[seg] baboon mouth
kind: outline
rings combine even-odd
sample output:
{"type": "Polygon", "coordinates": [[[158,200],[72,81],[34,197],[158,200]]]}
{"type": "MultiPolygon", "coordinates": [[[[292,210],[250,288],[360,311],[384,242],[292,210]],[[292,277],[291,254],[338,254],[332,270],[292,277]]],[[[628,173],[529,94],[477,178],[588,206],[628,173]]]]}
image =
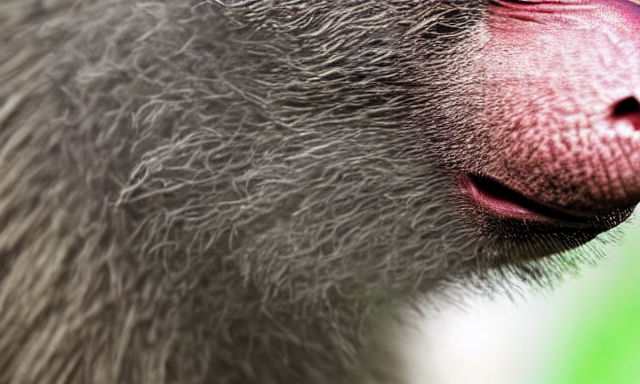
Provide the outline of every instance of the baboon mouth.
{"type": "Polygon", "coordinates": [[[463,177],[461,181],[461,187],[463,192],[477,205],[502,218],[508,218],[534,222],[556,223],[560,224],[576,226],[582,226],[594,218],[590,216],[580,216],[561,211],[557,209],[542,204],[531,199],[501,183],[491,178],[475,174],[468,174],[463,177]]]}

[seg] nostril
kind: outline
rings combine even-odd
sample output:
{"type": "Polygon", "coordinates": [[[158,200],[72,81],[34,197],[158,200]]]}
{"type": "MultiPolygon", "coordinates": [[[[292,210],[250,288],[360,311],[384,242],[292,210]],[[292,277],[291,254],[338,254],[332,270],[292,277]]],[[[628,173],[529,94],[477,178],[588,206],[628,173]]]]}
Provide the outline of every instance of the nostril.
{"type": "Polygon", "coordinates": [[[617,117],[617,118],[640,114],[640,103],[637,98],[632,96],[624,99],[619,102],[615,107],[613,111],[613,117],[617,117]]]}

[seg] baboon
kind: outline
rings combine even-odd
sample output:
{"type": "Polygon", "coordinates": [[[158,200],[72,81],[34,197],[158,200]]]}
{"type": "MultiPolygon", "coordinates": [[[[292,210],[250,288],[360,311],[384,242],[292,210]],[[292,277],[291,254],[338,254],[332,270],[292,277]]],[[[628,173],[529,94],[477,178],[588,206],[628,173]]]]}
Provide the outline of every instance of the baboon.
{"type": "Polygon", "coordinates": [[[387,324],[398,324],[420,298],[443,299],[458,288],[507,289],[512,278],[545,285],[592,257],[568,251],[625,221],[640,197],[640,5],[633,0],[423,0],[419,1],[179,0],[0,0],[0,341],[0,383],[153,383],[280,384],[401,383],[402,375],[385,349],[387,324]]]}

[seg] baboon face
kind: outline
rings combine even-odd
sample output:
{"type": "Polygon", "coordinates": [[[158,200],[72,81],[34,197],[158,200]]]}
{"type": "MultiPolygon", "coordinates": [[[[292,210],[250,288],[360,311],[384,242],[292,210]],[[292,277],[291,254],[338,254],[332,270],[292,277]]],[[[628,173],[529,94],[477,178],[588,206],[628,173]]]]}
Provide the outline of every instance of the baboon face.
{"type": "MultiPolygon", "coordinates": [[[[274,49],[267,64],[241,73],[252,78],[257,101],[265,106],[269,120],[303,131],[311,139],[298,143],[304,148],[314,148],[319,173],[334,168],[341,177],[321,199],[350,202],[343,207],[336,205],[333,214],[356,204],[375,218],[362,222],[354,216],[345,217],[338,235],[350,228],[364,236],[389,237],[388,247],[406,249],[408,253],[426,252],[420,241],[449,232],[452,239],[442,239],[445,248],[466,243],[459,251],[493,260],[538,258],[577,246],[625,221],[640,198],[640,154],[636,149],[640,143],[640,71],[639,4],[628,0],[552,1],[495,1],[471,3],[461,1],[369,2],[334,5],[283,3],[276,7],[260,2],[231,2],[226,11],[257,36],[264,32],[264,46],[251,49],[274,49]],[[320,141],[335,151],[326,157],[320,141]]],[[[299,183],[310,191],[320,182],[308,179],[299,183]]]]}

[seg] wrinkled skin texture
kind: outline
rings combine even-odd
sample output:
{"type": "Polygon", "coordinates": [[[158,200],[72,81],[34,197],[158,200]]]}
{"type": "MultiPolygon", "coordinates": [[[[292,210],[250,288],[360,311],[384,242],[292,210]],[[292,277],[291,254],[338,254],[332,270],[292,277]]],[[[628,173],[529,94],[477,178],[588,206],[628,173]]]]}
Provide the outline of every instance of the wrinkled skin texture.
{"type": "Polygon", "coordinates": [[[489,67],[487,97],[493,106],[488,109],[487,119],[497,126],[490,139],[492,145],[501,155],[490,164],[485,164],[497,178],[509,181],[510,185],[547,204],[580,214],[605,212],[613,206],[624,207],[638,199],[640,176],[637,169],[640,162],[639,140],[640,112],[615,117],[614,108],[628,97],[640,97],[640,7],[630,1],[602,0],[570,4],[535,4],[492,6],[494,11],[487,21],[493,36],[486,51],[492,55],[485,60],[489,67]],[[517,41],[517,46],[509,46],[509,41],[517,41]]]}
{"type": "Polygon", "coordinates": [[[633,101],[640,85],[639,5],[629,1],[539,2],[404,1],[310,2],[286,1],[138,1],[4,0],[0,5],[0,231],[0,383],[400,383],[404,377],[387,354],[384,331],[421,295],[439,296],[443,290],[467,281],[493,289],[514,276],[544,285],[576,266],[576,255],[551,255],[577,246],[622,222],[640,197],[637,115],[633,101]],[[512,201],[492,195],[477,179],[487,177],[520,196],[512,201]],[[542,213],[516,203],[523,197],[547,209],[542,213]]]}

